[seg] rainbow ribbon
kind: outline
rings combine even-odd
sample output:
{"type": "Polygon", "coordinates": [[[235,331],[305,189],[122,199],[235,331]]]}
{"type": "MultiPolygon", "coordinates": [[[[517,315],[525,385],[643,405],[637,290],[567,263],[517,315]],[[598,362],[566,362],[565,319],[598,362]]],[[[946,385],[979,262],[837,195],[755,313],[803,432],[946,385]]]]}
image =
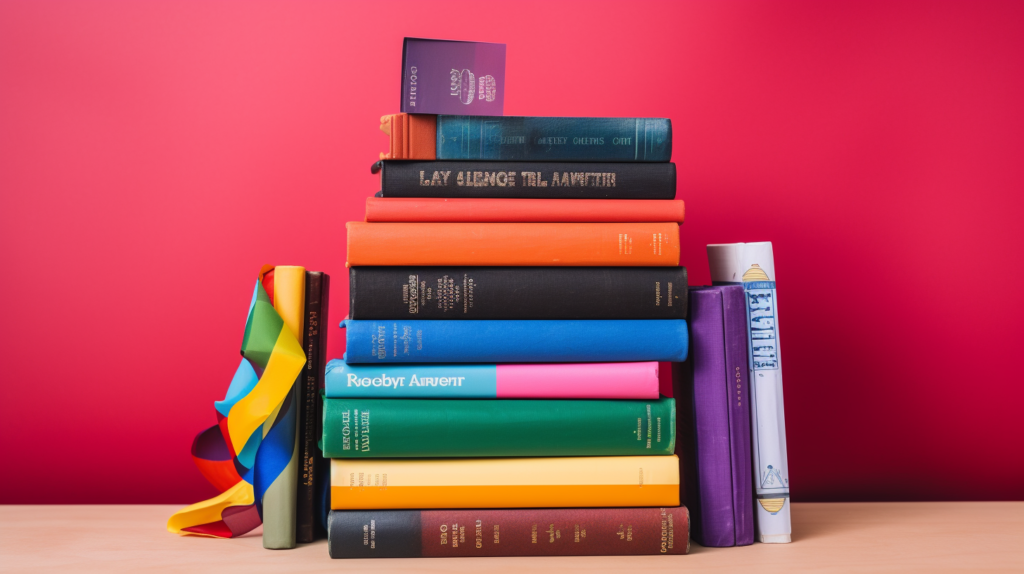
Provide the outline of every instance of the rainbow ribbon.
{"type": "Polygon", "coordinates": [[[290,407],[293,386],[304,365],[306,358],[300,344],[282,319],[263,285],[264,277],[273,267],[264,265],[258,277],[246,321],[241,353],[243,357],[228,388],[224,400],[215,402],[218,424],[198,434],[192,445],[192,457],[200,472],[222,493],[214,498],[188,506],[170,517],[166,526],[170,532],[221,538],[237,537],[250,531],[262,523],[264,493],[285,468],[291,458],[295,437],[295,409],[290,407]]]}

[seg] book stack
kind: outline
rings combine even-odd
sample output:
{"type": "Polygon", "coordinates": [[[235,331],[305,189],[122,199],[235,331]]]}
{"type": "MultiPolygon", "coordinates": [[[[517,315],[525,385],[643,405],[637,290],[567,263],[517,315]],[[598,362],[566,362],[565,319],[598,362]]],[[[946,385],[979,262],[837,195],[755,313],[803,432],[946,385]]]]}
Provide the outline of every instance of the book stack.
{"type": "Polygon", "coordinates": [[[504,44],[405,39],[401,112],[380,118],[390,145],[374,166],[382,189],[366,201],[365,221],[347,223],[350,311],[345,320],[346,355],[325,364],[329,276],[294,266],[264,266],[249,308],[241,366],[218,409],[219,425],[201,433],[192,446],[195,463],[223,494],[179,511],[167,523],[173,533],[239,537],[262,522],[265,548],[291,548],[327,532],[331,557],[686,554],[691,537],[705,547],[790,542],[791,524],[774,259],[771,242],[707,245],[713,286],[688,288],[686,269],[680,265],[679,226],[684,220],[684,203],[677,200],[671,122],[661,118],[504,117],[504,44]]]}
{"type": "MultiPolygon", "coordinates": [[[[381,193],[367,200],[366,221],[347,224],[350,308],[345,322],[346,354],[326,367],[322,444],[324,456],[331,458],[329,544],[332,557],[465,556],[618,554],[684,554],[689,547],[689,515],[680,502],[675,399],[660,396],[659,363],[684,361],[688,351],[686,270],[679,265],[679,224],[683,219],[683,202],[673,200],[676,186],[668,119],[469,116],[399,113],[381,119],[391,145],[376,167],[381,175],[381,193]]],[[[415,47],[407,41],[404,68],[419,71],[416,111],[430,110],[425,62],[409,65],[415,47]]],[[[473,73],[463,72],[458,80],[474,90],[473,73]]],[[[476,99],[487,98],[483,79],[476,99]]]]}

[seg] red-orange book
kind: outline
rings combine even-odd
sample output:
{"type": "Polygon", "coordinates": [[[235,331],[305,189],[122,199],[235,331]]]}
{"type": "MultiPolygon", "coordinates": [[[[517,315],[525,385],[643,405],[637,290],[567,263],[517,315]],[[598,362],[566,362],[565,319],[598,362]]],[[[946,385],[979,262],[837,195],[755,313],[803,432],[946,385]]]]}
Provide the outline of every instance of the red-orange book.
{"type": "Polygon", "coordinates": [[[678,224],[673,222],[649,223],[436,223],[394,223],[348,222],[347,227],[347,266],[429,265],[516,266],[679,266],[679,241],[678,224]]]}
{"type": "Polygon", "coordinates": [[[684,222],[684,202],[680,200],[629,200],[571,199],[481,198],[385,198],[371,197],[366,199],[366,222],[373,222],[630,222],[684,222]]]}

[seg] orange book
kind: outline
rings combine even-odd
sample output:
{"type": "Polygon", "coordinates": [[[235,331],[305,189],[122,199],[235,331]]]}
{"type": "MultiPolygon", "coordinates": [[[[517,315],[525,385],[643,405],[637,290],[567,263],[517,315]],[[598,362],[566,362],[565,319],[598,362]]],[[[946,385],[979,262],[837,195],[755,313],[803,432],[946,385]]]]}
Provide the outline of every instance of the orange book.
{"type": "Polygon", "coordinates": [[[436,159],[436,115],[402,114],[396,114],[386,115],[381,118],[381,130],[390,137],[389,151],[380,153],[380,159],[436,159]]]}
{"type": "Polygon", "coordinates": [[[331,459],[331,509],[478,508],[504,508],[677,506],[680,502],[679,458],[674,455],[664,456],[622,456],[466,459],[331,459]]]}
{"type": "Polygon", "coordinates": [[[679,266],[679,224],[672,222],[652,223],[384,223],[348,222],[347,227],[347,266],[441,265],[500,266],[679,266]]]}
{"type": "Polygon", "coordinates": [[[366,199],[366,221],[371,222],[659,222],[684,222],[684,201],[675,200],[553,199],[502,198],[385,198],[371,197],[366,199]]]}

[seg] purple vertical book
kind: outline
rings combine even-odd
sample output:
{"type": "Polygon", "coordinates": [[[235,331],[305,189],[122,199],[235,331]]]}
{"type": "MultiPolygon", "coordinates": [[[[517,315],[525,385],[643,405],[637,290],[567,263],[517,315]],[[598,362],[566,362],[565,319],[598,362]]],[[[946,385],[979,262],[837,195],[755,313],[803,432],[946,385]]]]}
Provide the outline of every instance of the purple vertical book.
{"type": "Polygon", "coordinates": [[[675,397],[680,403],[679,428],[685,504],[691,510],[693,539],[702,545],[716,547],[752,544],[754,539],[753,504],[748,383],[745,296],[742,286],[693,287],[689,294],[691,337],[691,354],[688,362],[679,369],[681,376],[675,377],[675,397]]]}
{"type": "Polygon", "coordinates": [[[405,38],[403,48],[403,68],[401,112],[408,113],[489,116],[503,116],[503,101],[506,49],[506,44],[405,38]]]}

